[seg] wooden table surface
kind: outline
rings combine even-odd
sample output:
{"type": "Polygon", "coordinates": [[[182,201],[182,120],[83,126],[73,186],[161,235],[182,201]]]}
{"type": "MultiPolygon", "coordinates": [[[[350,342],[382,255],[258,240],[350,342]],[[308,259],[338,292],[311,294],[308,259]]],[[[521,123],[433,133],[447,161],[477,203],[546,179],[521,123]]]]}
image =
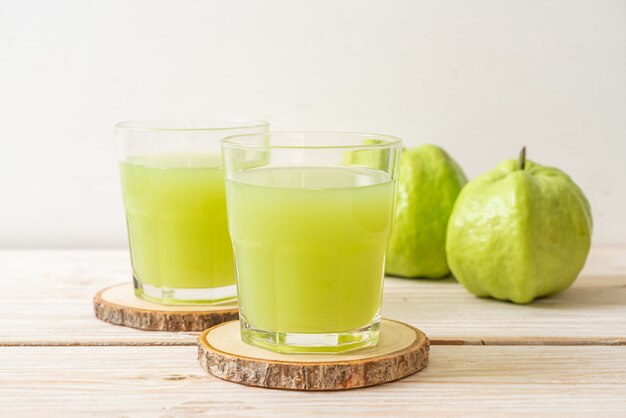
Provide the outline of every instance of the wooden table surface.
{"type": "Polygon", "coordinates": [[[496,415],[626,416],[626,247],[602,247],[593,249],[583,272],[573,287],[560,295],[523,306],[475,298],[453,280],[429,281],[387,278],[382,315],[420,327],[432,340],[430,365],[420,373],[403,380],[371,388],[348,391],[308,393],[252,388],[223,381],[206,374],[196,361],[196,333],[147,332],[106,324],[94,318],[91,299],[96,291],[108,285],[131,280],[127,251],[109,250],[0,251],[0,271],[3,289],[0,295],[0,417],[71,416],[227,416],[231,417],[278,416],[403,416],[424,415],[483,416],[496,415]]]}

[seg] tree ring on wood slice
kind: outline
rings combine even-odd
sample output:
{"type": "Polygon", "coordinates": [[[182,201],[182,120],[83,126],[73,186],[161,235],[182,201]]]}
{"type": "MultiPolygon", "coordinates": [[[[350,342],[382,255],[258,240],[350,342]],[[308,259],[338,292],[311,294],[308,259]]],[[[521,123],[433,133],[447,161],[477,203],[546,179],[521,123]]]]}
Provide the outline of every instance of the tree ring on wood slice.
{"type": "Polygon", "coordinates": [[[93,298],[94,311],[97,318],[110,323],[144,330],[167,331],[202,331],[219,324],[238,318],[238,312],[237,303],[231,301],[223,304],[207,305],[164,305],[148,301],[135,296],[133,285],[129,283],[115,285],[101,290],[93,298]]]}
{"type": "Polygon", "coordinates": [[[200,364],[209,374],[225,380],[247,385],[269,388],[311,391],[350,389],[375,385],[397,380],[417,372],[427,366],[429,353],[429,340],[423,332],[407,324],[383,318],[381,322],[379,343],[377,347],[370,347],[339,354],[283,354],[248,345],[240,339],[240,321],[233,321],[216,326],[203,332],[198,339],[198,356],[200,364]]]}

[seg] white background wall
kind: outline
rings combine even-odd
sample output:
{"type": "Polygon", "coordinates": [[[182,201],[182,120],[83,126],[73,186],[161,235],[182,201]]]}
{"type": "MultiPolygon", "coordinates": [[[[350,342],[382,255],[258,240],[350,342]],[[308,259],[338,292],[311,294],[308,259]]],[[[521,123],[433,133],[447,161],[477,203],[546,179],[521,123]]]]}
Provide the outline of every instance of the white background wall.
{"type": "Polygon", "coordinates": [[[560,167],[574,177],[590,199],[595,214],[595,244],[626,243],[626,13],[624,0],[488,1],[312,1],[284,0],[162,1],[146,0],[2,1],[0,9],[0,247],[105,247],[126,245],[112,125],[119,120],[150,117],[255,116],[270,119],[275,129],[357,130],[396,134],[410,146],[425,142],[440,144],[456,158],[471,178],[491,168],[500,160],[515,156],[525,143],[531,160],[560,167]]]}

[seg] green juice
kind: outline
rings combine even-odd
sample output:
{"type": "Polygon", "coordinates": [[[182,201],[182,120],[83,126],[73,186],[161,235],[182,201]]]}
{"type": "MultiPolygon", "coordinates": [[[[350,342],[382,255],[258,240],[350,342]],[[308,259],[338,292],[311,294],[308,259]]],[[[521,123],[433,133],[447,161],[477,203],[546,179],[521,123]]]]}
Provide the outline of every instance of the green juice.
{"type": "Polygon", "coordinates": [[[385,255],[392,221],[394,184],[386,173],[374,170],[339,167],[282,167],[253,169],[236,173],[227,183],[230,230],[236,255],[241,318],[252,328],[276,333],[339,333],[367,327],[379,319],[381,304],[385,255]]]}
{"type": "Polygon", "coordinates": [[[134,276],[143,287],[150,286],[163,289],[196,289],[219,288],[235,285],[235,274],[232,247],[227,226],[224,178],[219,155],[152,155],[132,158],[121,164],[121,177],[134,276]]]}

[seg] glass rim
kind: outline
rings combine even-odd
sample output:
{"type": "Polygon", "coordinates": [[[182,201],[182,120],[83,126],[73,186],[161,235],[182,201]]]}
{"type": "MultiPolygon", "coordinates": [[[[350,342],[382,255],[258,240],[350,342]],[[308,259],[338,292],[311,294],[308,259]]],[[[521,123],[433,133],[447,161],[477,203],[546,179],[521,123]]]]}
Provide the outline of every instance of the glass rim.
{"type": "Polygon", "coordinates": [[[222,147],[248,149],[351,149],[382,149],[402,146],[402,139],[391,135],[360,132],[340,131],[275,131],[277,132],[257,133],[239,134],[227,136],[221,139],[222,147]],[[297,135],[338,135],[370,139],[382,140],[382,142],[377,144],[368,144],[358,143],[343,145],[263,145],[241,142],[237,142],[236,139],[240,139],[263,136],[284,136],[297,135]]]}
{"type": "Polygon", "coordinates": [[[233,118],[214,119],[208,118],[164,118],[162,119],[147,119],[127,120],[114,124],[115,130],[143,131],[174,132],[183,132],[187,131],[200,132],[205,131],[209,132],[216,131],[223,131],[241,129],[250,129],[268,127],[270,122],[259,119],[233,118]],[[197,124],[197,126],[184,127],[166,126],[169,124],[184,123],[197,124]]]}

